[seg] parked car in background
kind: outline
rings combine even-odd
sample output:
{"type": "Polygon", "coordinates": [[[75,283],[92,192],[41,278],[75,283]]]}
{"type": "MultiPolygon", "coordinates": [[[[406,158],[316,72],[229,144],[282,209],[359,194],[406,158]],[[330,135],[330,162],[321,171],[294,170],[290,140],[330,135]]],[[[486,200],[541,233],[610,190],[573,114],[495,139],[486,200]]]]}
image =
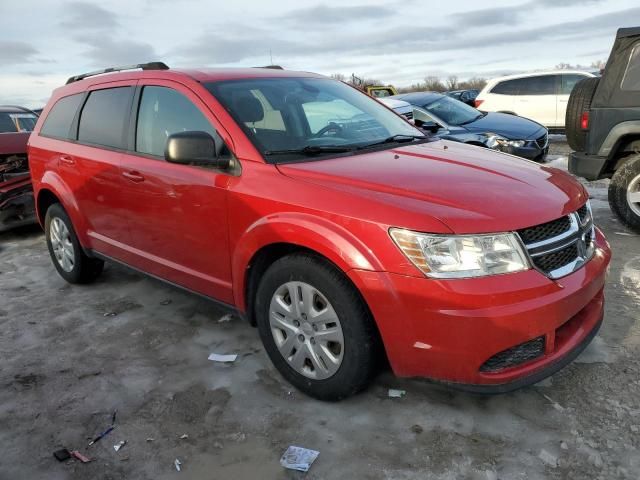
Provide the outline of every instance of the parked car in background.
{"type": "Polygon", "coordinates": [[[520,117],[506,114],[482,112],[448,96],[434,92],[413,92],[379,100],[388,106],[414,121],[417,127],[429,131],[441,138],[484,147],[505,152],[535,161],[543,161],[548,151],[548,133],[546,128],[536,122],[520,117]]]}
{"type": "Polygon", "coordinates": [[[29,172],[27,156],[27,143],[30,133],[35,126],[38,116],[26,108],[11,106],[0,106],[0,232],[36,222],[32,187],[29,172]]]}
{"type": "Polygon", "coordinates": [[[570,96],[566,117],[567,141],[573,150],[569,159],[569,170],[576,175],[592,180],[611,177],[608,194],[610,206],[623,223],[640,233],[640,27],[619,29],[602,78],[588,78],[578,83],[570,96]]]}
{"type": "Polygon", "coordinates": [[[445,92],[446,95],[469,105],[475,107],[475,100],[479,93],[479,90],[475,89],[470,89],[466,90],[457,90],[445,92]]]}
{"type": "Polygon", "coordinates": [[[531,73],[507,76],[489,80],[475,100],[475,107],[484,111],[506,113],[531,119],[547,127],[552,131],[559,132],[564,131],[566,109],[570,93],[578,82],[584,79],[596,76],[593,72],[561,70],[557,71],[531,73]]]}
{"type": "Polygon", "coordinates": [[[154,62],[135,72],[129,67],[76,76],[54,92],[30,139],[29,151],[38,212],[54,267],[68,283],[87,283],[99,277],[105,259],[117,261],[235,308],[258,328],[266,352],[279,372],[296,387],[317,399],[338,400],[365,388],[382,363],[389,363],[397,375],[432,378],[475,391],[499,393],[536,383],[571,362],[594,338],[603,320],[603,289],[611,252],[603,235],[594,225],[586,189],[569,174],[485,149],[429,137],[371,97],[339,81],[309,73],[267,69],[174,70],[154,62]]]}

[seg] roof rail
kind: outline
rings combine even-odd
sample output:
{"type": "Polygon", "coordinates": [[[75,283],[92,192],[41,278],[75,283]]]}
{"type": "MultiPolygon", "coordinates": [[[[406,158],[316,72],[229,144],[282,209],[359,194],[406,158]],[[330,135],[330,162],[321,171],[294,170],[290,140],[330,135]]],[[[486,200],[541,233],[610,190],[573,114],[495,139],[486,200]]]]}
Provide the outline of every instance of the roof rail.
{"type": "Polygon", "coordinates": [[[100,70],[90,72],[70,77],[65,84],[69,84],[89,77],[107,73],[129,70],[139,69],[146,70],[168,70],[169,68],[164,62],[150,62],[131,65],[112,67],[100,70]]]}

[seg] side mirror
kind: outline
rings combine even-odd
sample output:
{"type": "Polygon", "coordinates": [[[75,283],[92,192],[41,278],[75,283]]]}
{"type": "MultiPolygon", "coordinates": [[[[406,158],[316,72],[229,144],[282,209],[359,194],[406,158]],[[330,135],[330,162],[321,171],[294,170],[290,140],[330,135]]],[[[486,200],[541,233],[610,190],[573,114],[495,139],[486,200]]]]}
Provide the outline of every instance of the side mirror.
{"type": "Polygon", "coordinates": [[[208,133],[201,131],[188,131],[171,134],[168,138],[165,151],[165,158],[168,162],[173,163],[191,165],[211,166],[220,169],[227,169],[230,165],[230,158],[219,158],[216,149],[216,144],[214,138],[208,133]]]}
{"type": "Polygon", "coordinates": [[[417,126],[423,130],[427,131],[431,133],[436,133],[441,127],[439,124],[433,121],[424,121],[416,120],[416,126],[417,126]]]}

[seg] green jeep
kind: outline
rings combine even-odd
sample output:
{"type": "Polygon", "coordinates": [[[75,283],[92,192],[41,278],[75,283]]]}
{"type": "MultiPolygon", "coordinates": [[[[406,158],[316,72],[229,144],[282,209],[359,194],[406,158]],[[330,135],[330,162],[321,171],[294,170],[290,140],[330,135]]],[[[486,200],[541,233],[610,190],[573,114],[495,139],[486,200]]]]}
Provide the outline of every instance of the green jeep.
{"type": "Polygon", "coordinates": [[[611,178],[608,195],[611,208],[623,222],[633,230],[640,232],[640,27],[618,29],[613,48],[601,78],[589,78],[577,83],[569,99],[566,116],[566,134],[568,143],[573,150],[569,159],[569,170],[574,174],[590,180],[611,178]]]}

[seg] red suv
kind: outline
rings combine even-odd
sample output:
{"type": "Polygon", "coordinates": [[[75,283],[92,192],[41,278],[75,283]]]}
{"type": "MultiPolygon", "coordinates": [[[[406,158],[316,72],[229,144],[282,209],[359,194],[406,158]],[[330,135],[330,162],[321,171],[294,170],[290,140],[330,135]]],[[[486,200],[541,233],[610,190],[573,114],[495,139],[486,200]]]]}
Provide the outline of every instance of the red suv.
{"type": "Polygon", "coordinates": [[[611,251],[602,233],[594,225],[586,189],[566,173],[501,153],[427,137],[384,105],[344,83],[313,74],[271,69],[171,70],[161,63],[138,65],[141,71],[110,69],[76,77],[54,92],[30,139],[29,153],[38,213],[56,270],[70,283],[87,283],[100,275],[104,260],[116,261],[233,307],[258,328],[265,348],[276,368],[297,388],[319,399],[340,399],[363,389],[386,357],[396,375],[430,378],[475,391],[504,392],[541,380],[570,362],[594,338],[603,318],[603,288],[611,251]]]}

